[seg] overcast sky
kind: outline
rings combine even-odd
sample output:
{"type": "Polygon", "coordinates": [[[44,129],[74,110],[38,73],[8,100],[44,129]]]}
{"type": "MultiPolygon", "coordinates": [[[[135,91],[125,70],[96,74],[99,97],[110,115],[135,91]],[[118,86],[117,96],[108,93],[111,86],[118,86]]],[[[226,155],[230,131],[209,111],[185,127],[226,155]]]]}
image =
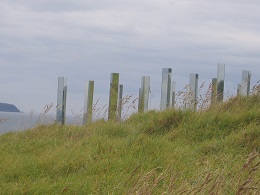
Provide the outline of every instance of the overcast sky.
{"type": "Polygon", "coordinates": [[[260,0],[254,0],[99,0],[0,0],[0,101],[15,104],[21,111],[28,112],[32,109],[40,112],[46,104],[57,103],[57,81],[59,76],[65,76],[68,80],[68,99],[67,103],[68,111],[72,110],[77,114],[83,107],[85,80],[95,80],[95,101],[100,97],[100,106],[108,103],[110,72],[120,72],[120,83],[124,85],[124,96],[134,94],[137,98],[140,85],[141,76],[151,76],[152,107],[158,106],[160,95],[161,76],[162,68],[173,68],[173,78],[177,83],[177,90],[182,89],[189,81],[189,73],[199,73],[199,83],[205,82],[210,83],[211,79],[217,75],[217,63],[226,63],[226,77],[225,90],[235,94],[237,84],[241,82],[241,70],[252,70],[252,85],[260,79],[260,11],[260,0]]]}

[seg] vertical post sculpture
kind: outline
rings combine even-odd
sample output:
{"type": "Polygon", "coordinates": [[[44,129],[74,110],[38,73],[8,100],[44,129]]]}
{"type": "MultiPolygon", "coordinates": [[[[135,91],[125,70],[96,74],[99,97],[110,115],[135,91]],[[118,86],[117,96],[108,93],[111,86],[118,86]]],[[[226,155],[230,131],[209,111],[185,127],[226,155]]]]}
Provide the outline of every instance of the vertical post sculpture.
{"type": "Polygon", "coordinates": [[[138,113],[141,113],[143,109],[143,108],[142,105],[143,107],[142,102],[142,90],[143,89],[139,88],[139,92],[138,105],[138,113]]]}
{"type": "Polygon", "coordinates": [[[190,74],[190,80],[188,96],[189,97],[188,100],[188,108],[195,111],[197,107],[198,91],[198,79],[199,75],[197,74],[190,74]]]}
{"type": "Polygon", "coordinates": [[[175,106],[176,90],[176,83],[174,80],[172,83],[172,108],[176,107],[175,106]]]}
{"type": "Polygon", "coordinates": [[[67,89],[67,79],[63,77],[58,77],[58,84],[57,99],[56,122],[62,124],[62,125],[65,124],[66,107],[67,89]]]}
{"type": "Polygon", "coordinates": [[[237,96],[241,95],[240,94],[241,88],[241,84],[237,84],[237,96]]]}
{"type": "Polygon", "coordinates": [[[83,125],[85,125],[92,122],[92,114],[93,102],[94,86],[94,81],[88,81],[86,82],[85,91],[84,108],[83,121],[83,125]]]}
{"type": "Polygon", "coordinates": [[[110,86],[110,90],[109,103],[108,116],[108,120],[111,120],[116,121],[117,115],[118,96],[119,80],[119,73],[111,73],[110,86]]]}
{"type": "Polygon", "coordinates": [[[172,85],[172,80],[170,83],[170,87],[169,94],[170,94],[168,107],[166,108],[172,108],[172,92],[173,94],[172,85]]]}
{"type": "Polygon", "coordinates": [[[212,84],[211,88],[212,86],[211,93],[211,105],[215,104],[216,103],[217,91],[217,78],[212,78],[212,84]]]}
{"type": "Polygon", "coordinates": [[[242,78],[241,83],[240,94],[241,96],[245,96],[249,95],[250,91],[250,83],[251,75],[251,71],[245,70],[243,70],[242,73],[242,78]]]}
{"type": "Polygon", "coordinates": [[[122,106],[123,91],[123,85],[119,85],[118,101],[118,107],[117,116],[117,120],[119,123],[122,119],[122,115],[121,117],[122,113],[122,108],[123,104],[122,106]]]}
{"type": "Polygon", "coordinates": [[[224,93],[224,88],[225,72],[225,64],[218,64],[217,77],[217,100],[218,102],[222,102],[223,101],[224,93]]]}
{"type": "Polygon", "coordinates": [[[168,108],[169,108],[170,104],[171,92],[171,81],[172,69],[170,68],[163,68],[162,73],[162,78],[161,95],[161,99],[160,110],[162,111],[168,108]]]}
{"type": "Polygon", "coordinates": [[[148,76],[142,76],[141,83],[141,89],[139,91],[139,97],[138,112],[142,113],[146,113],[148,110],[149,95],[150,89],[150,77],[148,76]]]}

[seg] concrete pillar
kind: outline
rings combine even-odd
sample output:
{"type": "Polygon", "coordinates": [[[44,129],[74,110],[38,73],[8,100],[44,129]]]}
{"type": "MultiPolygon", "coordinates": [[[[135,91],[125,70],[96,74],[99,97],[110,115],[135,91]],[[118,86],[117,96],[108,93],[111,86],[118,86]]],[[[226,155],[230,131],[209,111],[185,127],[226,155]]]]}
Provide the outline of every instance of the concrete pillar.
{"type": "Polygon", "coordinates": [[[141,83],[141,89],[139,91],[139,97],[138,112],[142,113],[146,113],[148,110],[149,95],[150,91],[150,77],[148,76],[142,76],[141,83]]]}
{"type": "Polygon", "coordinates": [[[119,86],[118,101],[118,106],[117,117],[117,121],[120,122],[121,122],[122,118],[121,114],[122,116],[122,110],[123,104],[122,106],[123,91],[123,85],[121,85],[119,86]]]}
{"type": "Polygon", "coordinates": [[[241,84],[240,93],[238,93],[242,96],[248,96],[250,92],[250,83],[251,75],[251,71],[247,70],[243,70],[242,73],[242,77],[241,84]]]}
{"type": "Polygon", "coordinates": [[[237,84],[237,96],[240,96],[241,86],[241,84],[237,84]]]}
{"type": "Polygon", "coordinates": [[[176,107],[175,106],[175,103],[176,99],[175,101],[176,95],[176,83],[174,80],[172,83],[172,108],[176,107]]]}
{"type": "Polygon", "coordinates": [[[138,105],[138,113],[141,113],[143,109],[143,106],[142,101],[143,103],[142,98],[142,90],[143,89],[139,88],[139,92],[138,105]]]}
{"type": "Polygon", "coordinates": [[[225,72],[225,64],[218,64],[217,77],[217,101],[219,102],[223,102],[224,96],[224,88],[225,72]]]}
{"type": "Polygon", "coordinates": [[[217,99],[217,78],[212,78],[212,86],[211,93],[212,91],[211,96],[211,105],[215,104],[217,100],[216,97],[217,99]]]}
{"type": "Polygon", "coordinates": [[[87,124],[92,122],[92,113],[93,103],[94,87],[94,81],[88,81],[86,82],[85,91],[84,106],[83,121],[83,125],[87,124]]]}
{"type": "Polygon", "coordinates": [[[58,77],[58,86],[57,95],[57,99],[56,122],[62,124],[62,125],[65,124],[66,108],[67,90],[67,79],[63,77],[58,77]]]}
{"type": "Polygon", "coordinates": [[[117,117],[117,113],[118,97],[119,80],[119,73],[111,73],[110,86],[110,90],[109,103],[108,116],[108,120],[111,120],[116,121],[117,117]]]}
{"type": "Polygon", "coordinates": [[[188,104],[187,104],[189,109],[196,111],[197,107],[198,91],[198,79],[199,75],[197,74],[190,74],[189,93],[188,91],[188,104]]]}
{"type": "Polygon", "coordinates": [[[170,68],[163,68],[162,73],[162,77],[161,94],[161,100],[160,109],[161,111],[165,110],[170,107],[171,95],[171,81],[172,69],[170,68]]]}

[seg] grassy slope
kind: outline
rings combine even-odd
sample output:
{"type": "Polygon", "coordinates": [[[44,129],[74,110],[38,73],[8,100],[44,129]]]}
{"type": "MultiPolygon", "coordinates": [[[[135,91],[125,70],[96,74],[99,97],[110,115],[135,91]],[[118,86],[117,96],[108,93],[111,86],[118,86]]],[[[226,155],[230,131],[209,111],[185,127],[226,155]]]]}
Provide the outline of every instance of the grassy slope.
{"type": "Polygon", "coordinates": [[[100,121],[85,127],[50,125],[52,126],[40,126],[24,132],[16,133],[10,133],[0,136],[0,193],[5,194],[129,194],[190,194],[209,194],[213,192],[217,194],[234,194],[259,193],[260,177],[259,165],[260,139],[260,96],[252,96],[247,98],[236,98],[203,112],[174,111],[158,112],[152,111],[146,114],[137,114],[121,124],[100,121]],[[255,187],[259,189],[249,189],[255,187]]]}

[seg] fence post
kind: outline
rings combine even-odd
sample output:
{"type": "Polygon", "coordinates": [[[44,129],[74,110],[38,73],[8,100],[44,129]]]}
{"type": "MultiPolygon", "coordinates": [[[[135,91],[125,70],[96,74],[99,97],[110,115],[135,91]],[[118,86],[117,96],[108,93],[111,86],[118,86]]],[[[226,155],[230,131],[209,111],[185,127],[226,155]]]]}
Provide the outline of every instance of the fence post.
{"type": "Polygon", "coordinates": [[[224,92],[224,88],[225,72],[225,64],[218,64],[217,77],[217,101],[219,102],[223,102],[224,92]]]}
{"type": "Polygon", "coordinates": [[[149,95],[150,89],[150,77],[148,76],[142,76],[141,81],[141,88],[139,90],[139,97],[138,112],[141,113],[146,113],[148,110],[149,95]]]}
{"type": "Polygon", "coordinates": [[[237,84],[237,96],[240,96],[241,86],[241,84],[237,84]]]}
{"type": "Polygon", "coordinates": [[[242,77],[241,84],[240,88],[239,93],[241,96],[245,96],[249,95],[250,91],[250,83],[251,75],[251,71],[247,70],[243,70],[242,73],[242,77]]]}
{"type": "Polygon", "coordinates": [[[143,89],[139,88],[139,92],[138,105],[138,113],[141,113],[143,109],[143,108],[142,105],[143,107],[142,102],[143,102],[142,99],[142,90],[143,89]]]}
{"type": "Polygon", "coordinates": [[[92,114],[93,102],[94,86],[94,81],[88,81],[86,82],[85,91],[84,108],[83,121],[83,125],[85,125],[92,122],[92,114]]]}
{"type": "Polygon", "coordinates": [[[110,90],[109,103],[108,116],[108,120],[111,120],[116,121],[117,117],[117,113],[118,97],[119,80],[119,73],[111,73],[110,86],[110,90]]]}
{"type": "Polygon", "coordinates": [[[120,122],[121,122],[122,118],[122,108],[123,104],[122,106],[123,91],[123,85],[119,85],[118,101],[118,106],[117,117],[117,121],[120,122]]]}
{"type": "Polygon", "coordinates": [[[66,107],[67,89],[67,79],[63,77],[58,77],[58,86],[57,95],[57,99],[56,122],[62,124],[62,125],[65,124],[66,107]]]}
{"type": "Polygon", "coordinates": [[[171,81],[172,69],[170,68],[163,68],[162,71],[162,77],[161,94],[161,99],[160,110],[162,111],[167,109],[168,107],[169,109],[171,98],[171,81]]]}
{"type": "Polygon", "coordinates": [[[190,74],[190,79],[188,95],[188,108],[192,110],[196,111],[197,107],[198,90],[198,79],[199,75],[197,74],[190,74]]]}
{"type": "Polygon", "coordinates": [[[172,83],[172,108],[176,107],[175,106],[175,103],[176,99],[175,101],[176,95],[176,83],[174,80],[172,83]]]}
{"type": "Polygon", "coordinates": [[[211,105],[214,105],[216,103],[217,91],[217,78],[212,78],[211,93],[211,105]]]}

